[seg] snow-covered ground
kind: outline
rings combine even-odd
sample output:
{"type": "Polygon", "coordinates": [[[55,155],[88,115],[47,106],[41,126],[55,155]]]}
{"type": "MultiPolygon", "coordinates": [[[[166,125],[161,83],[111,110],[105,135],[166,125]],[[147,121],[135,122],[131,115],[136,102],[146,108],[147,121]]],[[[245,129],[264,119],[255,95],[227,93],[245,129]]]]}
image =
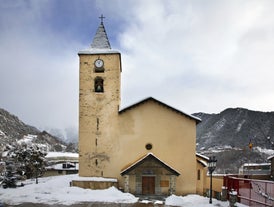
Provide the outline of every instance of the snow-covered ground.
{"type": "MultiPolygon", "coordinates": [[[[5,203],[11,205],[15,205],[28,202],[33,203],[58,204],[69,205],[82,202],[98,202],[121,203],[136,203],[139,199],[133,195],[128,193],[123,193],[114,187],[104,190],[96,190],[84,189],[76,187],[70,187],[69,184],[71,180],[77,180],[82,178],[77,175],[64,175],[62,176],[57,176],[51,177],[39,178],[39,183],[35,185],[35,180],[28,180],[24,182],[26,186],[15,188],[10,188],[6,189],[0,188],[0,202],[5,203]]],[[[188,207],[213,207],[211,206],[227,207],[229,202],[223,202],[213,199],[213,205],[208,203],[209,199],[198,195],[178,196],[172,195],[167,198],[165,202],[166,205],[170,205],[188,207]]],[[[242,204],[237,206],[243,206],[242,204]]]]}

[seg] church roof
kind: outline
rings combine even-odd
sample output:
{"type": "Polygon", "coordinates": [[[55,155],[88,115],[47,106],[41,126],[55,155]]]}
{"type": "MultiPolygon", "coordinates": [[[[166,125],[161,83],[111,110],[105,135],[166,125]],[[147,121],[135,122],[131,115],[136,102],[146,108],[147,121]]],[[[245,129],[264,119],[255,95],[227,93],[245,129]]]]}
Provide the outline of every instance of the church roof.
{"type": "Polygon", "coordinates": [[[93,41],[91,45],[91,48],[98,49],[111,49],[111,48],[108,38],[103,22],[101,22],[93,39],[93,41]]]}
{"type": "Polygon", "coordinates": [[[135,168],[139,166],[146,161],[150,159],[152,159],[156,162],[157,162],[167,170],[173,174],[179,177],[180,173],[174,169],[158,158],[152,153],[148,153],[148,154],[142,157],[129,166],[123,169],[122,170],[120,174],[122,175],[126,175],[127,174],[131,171],[135,169],[135,168]]]}
{"type": "MultiPolygon", "coordinates": [[[[83,50],[79,51],[78,54],[116,54],[121,52],[117,51],[116,51],[112,49],[104,26],[102,19],[101,22],[97,30],[92,42],[90,46],[90,48],[83,50]]],[[[99,17],[102,18],[104,17],[99,17]]]]}
{"type": "Polygon", "coordinates": [[[196,152],[196,158],[197,162],[198,162],[204,166],[205,167],[207,167],[209,159],[210,158],[206,156],[196,152]]]}
{"type": "Polygon", "coordinates": [[[196,152],[196,157],[198,157],[206,161],[210,160],[208,159],[210,158],[206,156],[196,152]]]}
{"type": "Polygon", "coordinates": [[[176,112],[189,118],[195,120],[197,124],[202,121],[201,120],[201,119],[192,115],[185,113],[166,104],[152,97],[149,97],[145,99],[138,102],[134,104],[132,104],[132,105],[120,110],[119,113],[123,113],[142,104],[149,101],[153,101],[165,107],[166,107],[171,110],[176,112]]]}

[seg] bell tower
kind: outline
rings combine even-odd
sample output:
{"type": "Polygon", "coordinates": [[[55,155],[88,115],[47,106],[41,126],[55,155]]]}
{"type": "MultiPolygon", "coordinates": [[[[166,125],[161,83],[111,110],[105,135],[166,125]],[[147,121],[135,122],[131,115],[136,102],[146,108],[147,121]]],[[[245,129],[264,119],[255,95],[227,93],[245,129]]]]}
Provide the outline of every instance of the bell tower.
{"type": "Polygon", "coordinates": [[[120,103],[120,91],[121,69],[121,57],[120,52],[116,51],[111,48],[103,22],[103,16],[101,16],[101,22],[93,39],[91,46],[85,50],[79,51],[79,65],[80,69],[79,82],[79,176],[106,176],[106,167],[111,165],[112,157],[115,152],[115,145],[117,137],[118,121],[118,114],[120,103]]]}

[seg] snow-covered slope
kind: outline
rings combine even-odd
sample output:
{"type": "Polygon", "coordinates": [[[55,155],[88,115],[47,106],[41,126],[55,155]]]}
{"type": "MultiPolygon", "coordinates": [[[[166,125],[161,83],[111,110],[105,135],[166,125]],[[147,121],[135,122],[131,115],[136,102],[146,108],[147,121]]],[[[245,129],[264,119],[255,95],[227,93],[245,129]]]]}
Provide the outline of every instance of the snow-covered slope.
{"type": "Polygon", "coordinates": [[[35,143],[41,147],[45,148],[49,151],[63,151],[67,148],[67,144],[57,137],[54,136],[45,131],[40,132],[37,128],[28,125],[24,123],[17,117],[11,114],[3,109],[0,109],[0,152],[6,151],[6,146],[11,146],[15,144],[25,144],[27,145],[31,143],[35,143]]]}
{"type": "Polygon", "coordinates": [[[211,148],[215,147],[215,148],[219,147],[228,146],[240,148],[247,147],[250,141],[256,146],[262,148],[271,149],[274,145],[274,112],[266,112],[252,111],[247,109],[239,108],[229,108],[217,114],[196,113],[192,114],[200,118],[203,121],[197,125],[197,150],[202,150],[211,148]]]}
{"type": "Polygon", "coordinates": [[[197,151],[208,156],[214,154],[218,160],[216,173],[238,173],[239,167],[245,163],[263,163],[268,162],[267,157],[274,153],[274,112],[265,112],[253,111],[241,108],[229,108],[218,114],[195,113],[194,115],[200,118],[203,121],[197,125],[197,151]],[[248,148],[250,143],[252,143],[252,149],[248,148]]]}

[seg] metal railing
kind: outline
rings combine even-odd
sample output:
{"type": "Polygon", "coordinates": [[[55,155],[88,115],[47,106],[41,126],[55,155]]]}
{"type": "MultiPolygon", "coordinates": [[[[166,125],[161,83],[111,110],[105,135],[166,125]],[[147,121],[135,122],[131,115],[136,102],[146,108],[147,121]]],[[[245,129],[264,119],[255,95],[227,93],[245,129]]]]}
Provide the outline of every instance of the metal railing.
{"type": "Polygon", "coordinates": [[[228,176],[224,178],[224,184],[227,188],[229,193],[231,190],[237,191],[238,197],[238,202],[249,206],[263,207],[264,206],[274,206],[274,182],[272,181],[261,180],[251,179],[240,178],[228,176]]]}

